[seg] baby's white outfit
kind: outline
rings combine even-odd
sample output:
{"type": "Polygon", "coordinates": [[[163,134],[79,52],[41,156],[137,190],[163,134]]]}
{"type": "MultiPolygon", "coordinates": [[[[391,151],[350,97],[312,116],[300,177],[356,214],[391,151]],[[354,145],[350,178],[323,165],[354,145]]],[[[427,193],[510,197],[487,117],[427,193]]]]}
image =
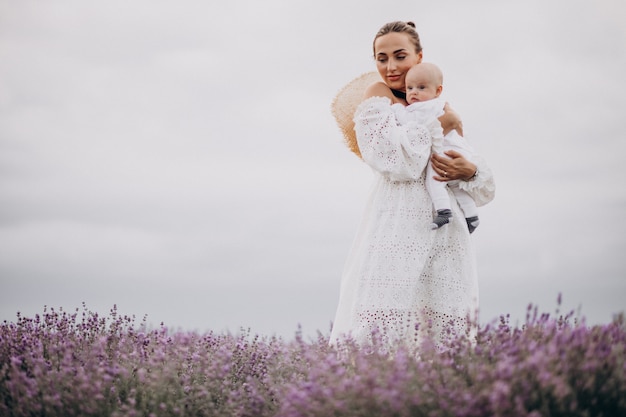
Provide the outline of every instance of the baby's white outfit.
{"type": "MultiPolygon", "coordinates": [[[[436,175],[431,163],[428,163],[425,181],[427,190],[431,197],[434,210],[451,209],[450,195],[448,189],[449,187],[467,219],[479,215],[474,199],[468,193],[459,187],[460,179],[446,182],[437,181],[432,177],[436,175]]],[[[399,103],[392,106],[398,123],[408,131],[412,124],[423,124],[435,117],[439,117],[444,114],[443,108],[445,104],[444,100],[437,98],[431,100],[416,102],[405,107],[399,103]]],[[[466,139],[453,130],[444,136],[443,131],[439,130],[432,134],[432,153],[442,154],[448,150],[455,150],[471,162],[475,152],[466,139]]]]}

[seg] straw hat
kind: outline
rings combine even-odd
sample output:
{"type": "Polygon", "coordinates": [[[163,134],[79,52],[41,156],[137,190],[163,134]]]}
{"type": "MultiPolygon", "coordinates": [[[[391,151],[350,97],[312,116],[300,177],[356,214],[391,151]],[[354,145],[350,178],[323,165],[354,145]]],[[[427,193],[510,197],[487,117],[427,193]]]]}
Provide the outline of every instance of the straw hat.
{"type": "Polygon", "coordinates": [[[360,158],[361,154],[357,142],[353,118],[356,109],[363,99],[365,90],[368,86],[377,81],[382,81],[378,72],[369,72],[362,75],[349,82],[346,86],[342,88],[334,99],[331,106],[331,111],[339,127],[343,134],[345,142],[349,149],[360,158]]]}

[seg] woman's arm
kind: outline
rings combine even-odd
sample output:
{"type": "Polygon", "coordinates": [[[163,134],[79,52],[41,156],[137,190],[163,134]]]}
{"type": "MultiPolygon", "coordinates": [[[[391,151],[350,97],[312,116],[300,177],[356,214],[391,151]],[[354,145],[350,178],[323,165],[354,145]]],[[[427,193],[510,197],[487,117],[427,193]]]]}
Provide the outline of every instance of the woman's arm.
{"type": "Polygon", "coordinates": [[[463,137],[463,127],[462,122],[459,115],[450,107],[448,103],[445,103],[443,110],[444,110],[444,115],[440,116],[439,120],[443,129],[444,136],[453,130],[457,130],[458,134],[463,137]]]}
{"type": "MultiPolygon", "coordinates": [[[[459,187],[470,194],[479,207],[491,201],[495,196],[495,182],[492,172],[486,163],[479,155],[472,154],[472,162],[459,153],[453,150],[444,151],[444,155],[438,155],[434,153],[431,157],[431,163],[434,169],[437,174],[434,178],[439,181],[461,180],[459,183],[459,187]]],[[[458,114],[446,103],[444,107],[445,114],[439,118],[445,135],[455,130],[461,137],[463,133],[462,122],[458,114]]]]}
{"type": "Polygon", "coordinates": [[[409,130],[403,126],[399,125],[392,107],[392,101],[387,97],[373,96],[363,101],[358,107],[354,117],[356,136],[363,160],[376,171],[394,181],[416,180],[421,177],[430,160],[431,148],[431,128],[441,129],[439,122],[434,116],[431,122],[433,126],[416,124],[409,130]]]}
{"type": "Polygon", "coordinates": [[[431,157],[431,163],[438,175],[433,178],[439,181],[461,180],[458,187],[470,194],[474,200],[477,206],[482,206],[492,201],[495,196],[495,182],[492,171],[481,157],[475,154],[472,156],[474,163],[466,159],[459,153],[453,150],[444,151],[445,156],[433,154],[431,157]]]}
{"type": "Polygon", "coordinates": [[[444,153],[447,157],[434,153],[431,157],[431,162],[434,169],[438,176],[435,177],[436,180],[441,181],[461,180],[468,181],[474,176],[477,170],[477,166],[467,159],[463,157],[463,155],[456,151],[452,150],[444,151],[444,153]]]}

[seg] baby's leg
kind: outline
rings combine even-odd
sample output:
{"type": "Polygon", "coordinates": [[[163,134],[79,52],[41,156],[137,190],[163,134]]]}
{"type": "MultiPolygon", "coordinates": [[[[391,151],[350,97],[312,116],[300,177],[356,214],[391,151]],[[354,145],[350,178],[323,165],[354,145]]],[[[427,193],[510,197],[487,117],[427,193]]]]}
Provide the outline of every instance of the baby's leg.
{"type": "Polygon", "coordinates": [[[479,226],[478,210],[474,200],[468,193],[460,188],[458,184],[450,184],[450,188],[452,191],[457,201],[465,216],[469,231],[471,233],[479,226]]]}
{"type": "Polygon", "coordinates": [[[450,209],[439,209],[441,210],[437,210],[437,214],[434,218],[432,223],[431,224],[431,230],[437,229],[449,223],[451,218],[452,218],[452,213],[450,209]]]}
{"type": "Polygon", "coordinates": [[[448,193],[446,183],[438,181],[433,178],[436,174],[430,162],[427,167],[426,177],[425,181],[427,190],[431,197],[434,209],[436,210],[437,214],[431,225],[431,229],[436,229],[448,224],[451,218],[452,218],[451,209],[450,197],[448,193]]]}
{"type": "MultiPolygon", "coordinates": [[[[448,182],[448,185],[454,194],[464,214],[469,231],[471,234],[478,226],[479,222],[478,215],[478,211],[475,203],[471,196],[466,192],[460,189],[458,185],[458,181],[448,182]]],[[[444,137],[444,147],[446,150],[451,149],[457,151],[467,159],[471,161],[472,149],[465,139],[457,135],[455,130],[444,137]]]]}

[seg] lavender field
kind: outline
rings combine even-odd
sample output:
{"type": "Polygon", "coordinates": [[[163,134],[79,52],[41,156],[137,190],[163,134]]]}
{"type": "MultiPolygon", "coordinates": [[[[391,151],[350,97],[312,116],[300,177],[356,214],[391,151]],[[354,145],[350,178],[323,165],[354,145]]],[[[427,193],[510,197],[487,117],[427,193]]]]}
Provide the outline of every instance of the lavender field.
{"type": "Polygon", "coordinates": [[[297,332],[292,340],[259,336],[243,330],[237,334],[224,334],[169,331],[164,325],[154,330],[113,308],[105,317],[84,307],[73,312],[45,308],[41,315],[29,318],[18,315],[16,322],[3,322],[0,331],[0,416],[339,416],[622,416],[626,415],[626,327],[623,315],[604,325],[589,326],[572,316],[541,314],[529,305],[526,323],[513,327],[504,316],[489,325],[479,326],[476,340],[451,335],[443,350],[424,344],[417,355],[406,346],[399,345],[392,352],[382,353],[375,349],[359,349],[348,341],[338,348],[328,347],[328,335],[319,334],[317,340],[306,340],[297,332]]]}

